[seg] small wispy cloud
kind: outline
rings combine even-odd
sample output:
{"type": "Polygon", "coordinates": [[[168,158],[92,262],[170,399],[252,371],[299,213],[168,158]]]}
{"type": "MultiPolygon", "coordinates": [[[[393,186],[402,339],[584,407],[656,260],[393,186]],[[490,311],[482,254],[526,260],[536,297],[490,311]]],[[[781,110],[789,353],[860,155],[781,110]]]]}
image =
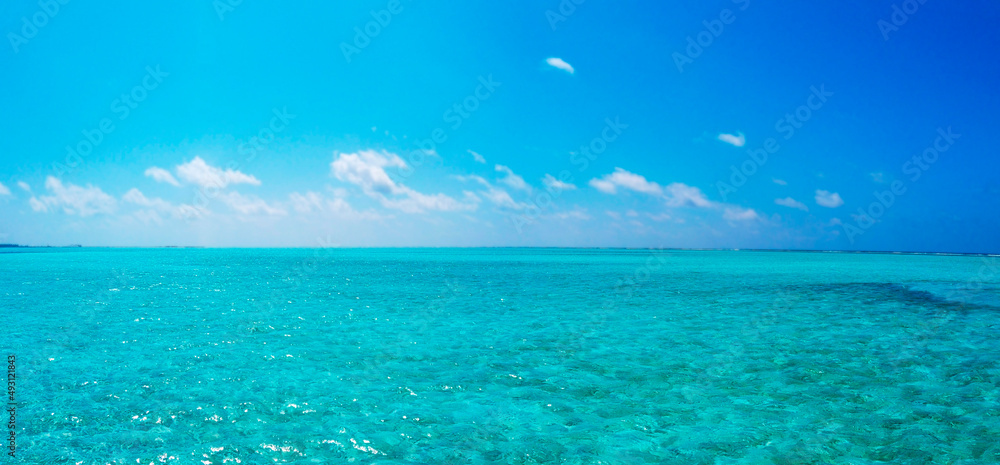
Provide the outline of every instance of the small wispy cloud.
{"type": "Polygon", "coordinates": [[[549,174],[546,174],[542,181],[545,186],[551,190],[574,190],[577,188],[575,185],[568,183],[562,181],[549,174]]]}
{"type": "Polygon", "coordinates": [[[497,164],[495,166],[495,170],[506,175],[498,181],[512,188],[520,190],[530,191],[531,187],[526,183],[522,177],[516,174],[508,167],[503,165],[497,164]]]}
{"type": "Polygon", "coordinates": [[[783,180],[775,178],[773,178],[772,181],[776,184],[784,186],[788,185],[787,184],[787,182],[783,180]]]}
{"type": "MultiPolygon", "coordinates": [[[[480,176],[474,175],[466,176],[455,176],[455,178],[463,182],[474,182],[479,184],[484,188],[477,193],[490,202],[498,208],[504,210],[524,210],[530,206],[526,203],[515,201],[508,192],[503,189],[493,185],[488,181],[480,176]]],[[[479,197],[474,193],[466,191],[466,197],[471,199],[474,198],[478,201],[479,197]]]]}
{"type": "Polygon", "coordinates": [[[471,150],[467,150],[469,154],[471,154],[476,162],[483,164],[487,164],[485,157],[484,157],[480,154],[476,152],[471,150]]]}
{"type": "Polygon", "coordinates": [[[803,203],[796,200],[790,197],[775,199],[775,204],[792,208],[799,209],[805,211],[809,211],[808,207],[803,203]]]}
{"type": "Polygon", "coordinates": [[[28,203],[35,212],[47,212],[60,209],[67,214],[85,217],[97,214],[106,214],[114,212],[117,207],[116,199],[102,191],[99,187],[88,185],[84,187],[68,183],[64,184],[57,178],[50,176],[46,178],[45,189],[51,194],[37,197],[32,196],[28,203]]]}
{"type": "Polygon", "coordinates": [[[743,147],[745,144],[745,138],[744,134],[740,132],[738,135],[723,133],[718,134],[718,140],[737,147],[743,147]]]}
{"type": "Polygon", "coordinates": [[[240,214],[247,215],[262,214],[279,216],[287,213],[285,210],[277,206],[272,205],[265,201],[253,195],[243,195],[237,192],[226,192],[220,193],[218,197],[221,201],[240,214]]]}
{"type": "Polygon", "coordinates": [[[0,196],[7,196],[11,195],[11,191],[6,186],[1,183],[0,184],[0,196]]]}
{"type": "MultiPolygon", "coordinates": [[[[712,201],[697,187],[678,182],[671,183],[666,186],[647,180],[644,176],[629,172],[621,168],[616,168],[614,172],[589,181],[589,185],[606,194],[617,194],[620,188],[650,195],[662,199],[666,207],[673,208],[697,208],[721,211],[724,219],[731,222],[740,221],[754,221],[763,219],[756,210],[721,202],[712,201]]],[[[620,218],[620,214],[608,211],[608,215],[616,219],[620,218]]],[[[656,221],[662,221],[670,218],[668,214],[662,217],[653,218],[656,221]]],[[[629,214],[630,217],[637,216],[637,211],[634,215],[629,214]]]]}
{"type": "Polygon", "coordinates": [[[553,67],[567,72],[571,74],[575,73],[573,66],[572,66],[561,58],[551,57],[546,60],[547,64],[553,67]]]}
{"type": "Polygon", "coordinates": [[[321,194],[314,192],[306,192],[306,194],[301,194],[297,192],[293,192],[289,196],[292,209],[300,213],[312,213],[314,210],[321,211],[325,208],[325,200],[321,194]]]}
{"type": "Polygon", "coordinates": [[[304,194],[294,192],[289,195],[289,202],[290,206],[295,212],[303,214],[331,214],[338,217],[346,219],[353,219],[374,220],[386,218],[384,216],[377,213],[373,210],[359,211],[355,210],[341,195],[346,195],[346,192],[337,192],[335,189],[333,198],[329,198],[320,193],[308,191],[304,194]]]}
{"type": "Polygon", "coordinates": [[[123,201],[129,203],[144,207],[154,208],[160,210],[168,210],[172,208],[172,205],[168,202],[159,198],[149,198],[136,188],[133,188],[126,193],[122,198],[123,201]]]}
{"type": "Polygon", "coordinates": [[[162,168],[156,167],[149,167],[144,173],[144,175],[153,179],[158,182],[170,184],[174,186],[180,186],[179,182],[176,180],[170,172],[162,168]]]}
{"type": "Polygon", "coordinates": [[[815,199],[816,203],[821,206],[831,208],[835,208],[845,204],[839,193],[826,191],[827,190],[817,190],[816,192],[815,199]]]}
{"type": "Polygon", "coordinates": [[[662,195],[663,191],[663,187],[656,183],[647,180],[644,176],[633,173],[618,167],[616,167],[614,172],[606,175],[600,178],[594,178],[589,181],[589,185],[602,192],[608,194],[616,194],[619,187],[638,192],[653,195],[662,195]]]}
{"type": "Polygon", "coordinates": [[[755,210],[738,207],[732,206],[734,207],[725,207],[723,214],[723,218],[729,221],[752,221],[760,218],[758,214],[755,210]]]}
{"type": "Polygon", "coordinates": [[[159,213],[169,214],[172,218],[187,218],[204,216],[210,212],[203,207],[186,204],[176,205],[157,197],[151,198],[146,197],[142,192],[135,188],[132,188],[121,198],[124,203],[136,205],[142,209],[136,213],[137,218],[157,223],[162,223],[162,218],[159,213]]]}
{"type": "Polygon", "coordinates": [[[30,193],[31,189],[30,185],[23,181],[18,181],[17,184],[21,189],[25,191],[30,193]]]}
{"type": "Polygon", "coordinates": [[[690,186],[683,183],[678,183],[674,182],[667,186],[667,191],[669,195],[667,199],[667,206],[673,207],[688,206],[692,206],[702,208],[710,208],[718,205],[709,200],[701,190],[696,187],[690,186]]]}
{"type": "Polygon", "coordinates": [[[407,168],[406,164],[398,155],[386,152],[377,152],[373,150],[363,150],[356,153],[337,153],[334,160],[330,165],[332,175],[337,179],[357,186],[368,196],[379,201],[384,207],[410,213],[422,213],[426,211],[454,211],[475,210],[479,204],[467,196],[465,203],[444,194],[425,194],[393,181],[384,169],[388,167],[407,168]]]}
{"type": "Polygon", "coordinates": [[[552,217],[563,220],[569,219],[582,220],[588,220],[592,218],[588,213],[586,209],[583,209],[578,207],[573,210],[562,212],[554,213],[552,217]]]}
{"type": "Polygon", "coordinates": [[[256,186],[261,185],[261,181],[252,175],[245,174],[237,170],[229,169],[224,170],[210,165],[197,156],[189,162],[177,166],[176,171],[180,178],[189,183],[205,188],[213,187],[222,189],[231,184],[248,184],[256,186]]]}
{"type": "Polygon", "coordinates": [[[884,183],[884,173],[880,172],[871,172],[873,173],[869,173],[869,175],[875,183],[884,183]]]}

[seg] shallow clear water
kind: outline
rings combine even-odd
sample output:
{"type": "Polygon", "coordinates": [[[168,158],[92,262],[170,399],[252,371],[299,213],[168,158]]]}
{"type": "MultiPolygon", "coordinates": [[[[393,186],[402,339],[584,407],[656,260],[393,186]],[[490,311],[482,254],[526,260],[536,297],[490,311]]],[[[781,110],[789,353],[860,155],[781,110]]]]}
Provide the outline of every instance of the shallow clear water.
{"type": "Polygon", "coordinates": [[[4,327],[1,349],[17,355],[17,455],[25,463],[552,463],[589,464],[1000,463],[1000,257],[761,252],[494,249],[304,250],[91,249],[24,249],[0,254],[0,304],[4,327]]]}

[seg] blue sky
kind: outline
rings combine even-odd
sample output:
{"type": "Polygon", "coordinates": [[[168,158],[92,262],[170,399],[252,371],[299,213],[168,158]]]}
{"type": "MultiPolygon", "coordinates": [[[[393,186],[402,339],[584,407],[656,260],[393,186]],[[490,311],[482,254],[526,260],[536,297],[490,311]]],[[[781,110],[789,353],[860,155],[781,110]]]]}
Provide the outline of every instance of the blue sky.
{"type": "Polygon", "coordinates": [[[816,2],[776,5],[754,0],[627,4],[566,0],[457,5],[415,1],[362,1],[324,6],[229,0],[151,4],[5,2],[0,23],[8,41],[0,52],[0,242],[40,245],[363,246],[626,246],[1000,252],[1000,187],[995,144],[1000,106],[997,89],[1000,6],[993,2],[816,2]]]}

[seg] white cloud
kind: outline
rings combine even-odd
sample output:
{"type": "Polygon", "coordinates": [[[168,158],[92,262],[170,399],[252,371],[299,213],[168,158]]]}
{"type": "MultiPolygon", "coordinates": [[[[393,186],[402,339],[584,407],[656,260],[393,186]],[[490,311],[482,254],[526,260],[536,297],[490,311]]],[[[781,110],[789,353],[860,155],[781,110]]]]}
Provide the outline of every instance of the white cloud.
{"type": "MultiPolygon", "coordinates": [[[[327,209],[333,213],[353,215],[358,214],[344,198],[335,198],[327,200],[327,209]]],[[[368,217],[378,217],[380,216],[373,212],[366,212],[360,215],[368,217]]]]}
{"type": "Polygon", "coordinates": [[[785,197],[787,198],[775,199],[775,204],[788,207],[793,208],[799,209],[805,211],[809,211],[808,207],[804,204],[790,197],[785,197]]]}
{"type": "Polygon", "coordinates": [[[380,201],[383,206],[411,213],[418,213],[428,210],[446,211],[475,210],[478,205],[474,202],[461,202],[444,194],[423,194],[401,184],[394,182],[385,171],[386,167],[407,168],[406,163],[397,155],[386,152],[376,152],[372,150],[365,150],[356,153],[344,154],[337,154],[335,159],[331,164],[331,174],[338,179],[360,187],[365,194],[380,201]]]}
{"type": "MultiPolygon", "coordinates": [[[[619,187],[655,196],[663,200],[666,206],[671,208],[690,207],[721,210],[725,219],[731,221],[744,221],[761,219],[759,214],[754,210],[720,202],[711,201],[699,188],[678,182],[672,183],[664,187],[654,182],[649,181],[642,176],[616,167],[615,172],[599,178],[592,179],[589,184],[593,187],[605,193],[616,194],[619,187]]],[[[620,214],[613,212],[606,212],[615,219],[620,219],[620,214]]],[[[670,218],[668,216],[657,220],[670,218]]]]}
{"type": "Polygon", "coordinates": [[[495,167],[495,171],[505,173],[505,177],[498,181],[512,188],[520,190],[530,191],[531,187],[526,183],[522,177],[516,174],[508,167],[497,164],[495,167]]]}
{"type": "Polygon", "coordinates": [[[585,209],[578,208],[568,211],[555,213],[552,216],[557,219],[565,219],[588,220],[592,218],[585,209]]]}
{"type": "Polygon", "coordinates": [[[262,183],[255,177],[235,170],[229,169],[223,170],[209,165],[202,159],[196,156],[194,159],[187,163],[177,166],[176,171],[179,177],[185,181],[200,186],[204,188],[213,187],[221,189],[231,184],[248,184],[258,186],[262,183]]]}
{"type": "Polygon", "coordinates": [[[46,212],[61,208],[66,214],[77,215],[84,217],[102,213],[108,214],[114,212],[117,206],[115,198],[105,193],[99,188],[89,184],[85,187],[69,184],[64,185],[60,180],[52,176],[48,176],[45,183],[45,187],[52,195],[33,197],[28,201],[34,211],[46,212]]]}
{"type": "Polygon", "coordinates": [[[598,190],[604,193],[610,194],[614,194],[617,192],[617,188],[615,184],[608,180],[595,178],[590,180],[588,184],[598,190]]]}
{"type": "Polygon", "coordinates": [[[718,140],[727,143],[736,147],[743,147],[745,144],[745,138],[744,134],[740,133],[738,135],[723,133],[718,134],[718,140]]]}
{"type": "Polygon", "coordinates": [[[884,173],[880,172],[873,172],[868,174],[870,175],[870,176],[874,182],[879,183],[884,183],[884,173]]]}
{"type": "Polygon", "coordinates": [[[467,150],[473,157],[475,161],[479,163],[486,164],[486,159],[480,154],[476,152],[471,150],[467,150]]]}
{"type": "Polygon", "coordinates": [[[571,74],[575,72],[574,68],[568,63],[562,59],[557,57],[547,58],[546,63],[549,65],[558,69],[563,70],[571,74]]]}
{"type": "Polygon", "coordinates": [[[219,200],[234,210],[241,214],[247,215],[261,213],[269,215],[284,215],[288,213],[282,208],[270,205],[265,201],[255,196],[249,195],[244,195],[231,191],[229,192],[223,192],[218,195],[219,200]]]}
{"type": "Polygon", "coordinates": [[[6,196],[11,195],[11,191],[6,186],[1,183],[0,184],[0,196],[6,196]]]}
{"type": "Polygon", "coordinates": [[[405,187],[404,197],[400,198],[383,198],[379,199],[383,206],[388,208],[395,209],[408,213],[420,213],[428,210],[437,211],[453,211],[474,210],[478,207],[475,201],[467,197],[468,202],[464,203],[442,193],[434,194],[424,194],[405,187]]]}
{"type": "Polygon", "coordinates": [[[654,182],[647,181],[643,176],[629,172],[621,168],[616,167],[615,172],[606,175],[601,178],[590,179],[589,185],[604,193],[613,194],[617,193],[617,188],[620,187],[638,192],[654,195],[662,195],[664,189],[660,185],[654,182]]]}
{"type": "Polygon", "coordinates": [[[815,199],[816,203],[821,206],[831,208],[835,208],[844,204],[844,202],[838,193],[834,193],[824,190],[817,190],[816,192],[815,199]]]}
{"type": "Polygon", "coordinates": [[[135,188],[133,188],[122,197],[122,201],[145,208],[136,213],[137,217],[144,221],[149,222],[161,223],[162,219],[158,213],[169,213],[173,218],[196,217],[206,215],[209,211],[203,207],[198,207],[186,204],[175,205],[160,198],[147,198],[142,192],[135,188]]]}
{"type": "Polygon", "coordinates": [[[301,194],[294,192],[289,195],[292,209],[300,213],[310,213],[314,211],[322,211],[324,208],[324,199],[322,195],[315,192],[308,192],[305,194],[301,194]]]}
{"type": "Polygon", "coordinates": [[[453,177],[460,181],[464,182],[473,181],[482,185],[487,188],[492,186],[490,182],[480,176],[476,175],[468,175],[466,176],[458,175],[453,177]]]}
{"type": "Polygon", "coordinates": [[[48,206],[44,202],[33,196],[29,200],[29,204],[34,211],[39,212],[48,212],[48,206]]]}
{"type": "Polygon", "coordinates": [[[783,180],[775,178],[773,178],[772,181],[776,184],[784,186],[787,185],[787,182],[783,180]]]}
{"type": "Polygon", "coordinates": [[[27,192],[31,192],[31,187],[26,182],[22,181],[18,181],[17,184],[21,189],[27,192]]]}
{"type": "Polygon", "coordinates": [[[338,179],[361,187],[365,195],[386,194],[403,194],[403,187],[396,184],[385,171],[386,167],[406,168],[406,163],[396,155],[385,152],[379,153],[372,150],[365,150],[357,153],[341,154],[331,163],[332,174],[338,179]]]}
{"type": "Polygon", "coordinates": [[[714,207],[715,203],[710,201],[698,188],[681,183],[671,183],[667,188],[667,205],[671,207],[678,207],[688,205],[703,208],[714,207]]]}
{"type": "Polygon", "coordinates": [[[515,201],[508,192],[491,184],[490,182],[479,176],[473,175],[467,176],[456,176],[456,178],[464,182],[470,180],[478,183],[486,189],[479,191],[479,194],[496,206],[502,209],[517,210],[522,210],[528,207],[528,204],[515,201]]]}
{"type": "Polygon", "coordinates": [[[759,216],[755,210],[751,209],[745,209],[733,206],[724,208],[723,218],[730,221],[750,221],[759,219],[759,216]]]}
{"type": "Polygon", "coordinates": [[[560,191],[567,190],[574,190],[577,188],[575,185],[568,183],[562,181],[549,174],[546,174],[542,181],[545,186],[551,190],[556,190],[560,191]]]}
{"type": "Polygon", "coordinates": [[[144,172],[145,176],[153,178],[155,181],[160,182],[167,183],[176,186],[180,186],[180,183],[175,179],[171,173],[164,169],[157,167],[150,167],[144,172]]]}
{"type": "Polygon", "coordinates": [[[609,211],[605,211],[605,214],[614,219],[618,220],[622,219],[620,213],[613,211],[607,210],[609,211]]]}
{"type": "Polygon", "coordinates": [[[310,191],[303,194],[294,191],[289,197],[291,207],[297,212],[306,214],[327,212],[332,213],[339,217],[355,219],[379,219],[384,217],[371,210],[360,212],[356,211],[346,200],[340,197],[336,191],[333,198],[327,198],[319,193],[310,191]]]}
{"type": "Polygon", "coordinates": [[[522,210],[527,207],[527,204],[515,201],[506,191],[496,188],[492,188],[487,191],[480,192],[481,195],[498,207],[515,210],[522,210]]]}
{"type": "Polygon", "coordinates": [[[154,208],[154,209],[166,211],[171,209],[174,207],[168,202],[159,198],[155,198],[151,199],[146,197],[142,192],[135,188],[133,188],[126,193],[121,199],[125,202],[135,204],[140,206],[154,208]]]}

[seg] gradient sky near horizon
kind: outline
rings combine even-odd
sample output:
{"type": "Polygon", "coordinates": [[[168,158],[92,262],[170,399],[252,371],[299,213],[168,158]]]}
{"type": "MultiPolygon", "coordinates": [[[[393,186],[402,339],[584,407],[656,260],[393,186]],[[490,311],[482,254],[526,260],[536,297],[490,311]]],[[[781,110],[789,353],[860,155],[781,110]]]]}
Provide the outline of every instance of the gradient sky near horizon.
{"type": "Polygon", "coordinates": [[[0,8],[0,31],[7,37],[0,58],[0,242],[34,245],[157,246],[617,246],[1000,252],[1000,190],[997,155],[1000,4],[983,0],[965,2],[829,1],[777,5],[753,0],[657,2],[535,1],[465,4],[403,0],[306,5],[256,1],[210,0],[153,4],[117,1],[95,3],[6,2],[0,8]]]}

